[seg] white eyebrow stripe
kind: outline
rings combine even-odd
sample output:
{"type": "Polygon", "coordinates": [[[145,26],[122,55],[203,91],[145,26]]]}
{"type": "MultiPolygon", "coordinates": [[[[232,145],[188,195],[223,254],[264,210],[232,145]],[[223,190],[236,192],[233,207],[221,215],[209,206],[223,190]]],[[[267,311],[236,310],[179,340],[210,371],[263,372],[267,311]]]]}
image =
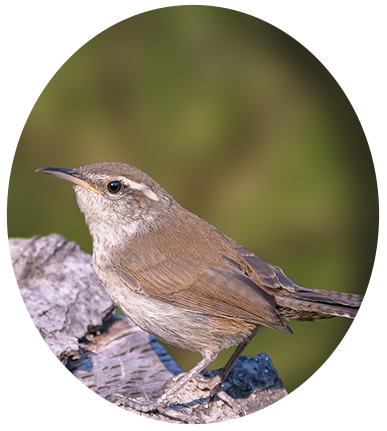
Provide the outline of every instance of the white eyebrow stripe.
{"type": "Polygon", "coordinates": [[[121,181],[124,185],[136,190],[142,191],[148,198],[155,201],[159,201],[157,194],[152,191],[148,186],[142,183],[139,183],[129,179],[128,178],[119,176],[118,178],[117,176],[117,180],[121,181]]]}
{"type": "Polygon", "coordinates": [[[153,192],[150,188],[146,187],[145,191],[144,189],[144,194],[150,199],[155,201],[159,201],[159,198],[156,193],[153,192]]]}
{"type": "Polygon", "coordinates": [[[136,182],[125,177],[118,176],[117,179],[119,181],[123,183],[124,185],[129,187],[133,189],[143,191],[147,186],[141,183],[136,182]]]}

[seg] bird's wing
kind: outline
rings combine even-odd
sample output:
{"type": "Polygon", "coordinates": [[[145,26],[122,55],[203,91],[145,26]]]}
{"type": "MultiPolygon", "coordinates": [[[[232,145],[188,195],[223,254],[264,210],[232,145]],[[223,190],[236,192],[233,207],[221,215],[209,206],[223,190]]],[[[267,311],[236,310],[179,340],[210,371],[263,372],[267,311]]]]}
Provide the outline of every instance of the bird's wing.
{"type": "Polygon", "coordinates": [[[132,262],[121,261],[115,265],[115,271],[129,288],[143,294],[184,309],[221,317],[239,319],[268,327],[284,332],[291,333],[290,329],[282,320],[276,308],[276,303],[274,298],[263,290],[246,275],[240,267],[224,260],[224,264],[213,267],[205,265],[200,259],[196,259],[191,256],[168,256],[155,253],[149,253],[142,257],[142,261],[147,263],[140,268],[134,266],[132,262]]]}
{"type": "Polygon", "coordinates": [[[247,271],[252,279],[255,279],[260,286],[275,290],[284,289],[289,292],[294,292],[299,290],[300,286],[284,274],[281,268],[271,264],[269,264],[242,246],[238,246],[236,250],[242,262],[247,262],[247,271]]]}

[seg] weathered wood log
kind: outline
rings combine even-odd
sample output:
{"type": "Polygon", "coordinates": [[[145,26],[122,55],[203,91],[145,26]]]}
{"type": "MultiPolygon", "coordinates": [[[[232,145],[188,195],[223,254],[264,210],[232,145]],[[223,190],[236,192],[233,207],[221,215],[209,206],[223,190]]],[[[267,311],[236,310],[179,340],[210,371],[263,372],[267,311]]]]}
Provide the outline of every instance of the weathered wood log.
{"type": "MultiPolygon", "coordinates": [[[[91,256],[81,251],[77,244],[68,242],[58,235],[51,235],[45,238],[37,237],[30,239],[9,239],[13,266],[21,294],[34,323],[53,352],[74,375],[93,391],[110,401],[125,406],[124,397],[147,397],[154,399],[161,395],[167,383],[182,370],[159,342],[132,323],[130,319],[114,314],[114,305],[94,274],[91,256]]],[[[266,353],[252,357],[239,357],[224,385],[224,390],[241,404],[248,414],[257,411],[279,400],[287,394],[277,373],[266,353]]],[[[216,422],[230,419],[240,416],[227,404],[217,397],[209,398],[209,391],[199,389],[191,382],[175,396],[172,408],[187,413],[191,413],[207,422],[216,422]]],[[[181,422],[157,412],[139,414],[163,421],[181,422]]],[[[205,370],[204,374],[209,377],[218,372],[205,370]]]]}

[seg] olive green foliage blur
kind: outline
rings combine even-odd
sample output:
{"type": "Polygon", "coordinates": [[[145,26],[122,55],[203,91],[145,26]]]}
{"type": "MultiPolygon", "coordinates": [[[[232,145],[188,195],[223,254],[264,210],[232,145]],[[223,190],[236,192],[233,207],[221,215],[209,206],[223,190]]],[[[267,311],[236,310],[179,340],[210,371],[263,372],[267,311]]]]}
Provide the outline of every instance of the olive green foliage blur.
{"type": "MultiPolygon", "coordinates": [[[[319,61],[299,43],[278,29],[256,18],[233,11],[213,7],[183,6],[151,11],[123,21],[101,33],[83,46],[62,66],[43,91],[26,122],[15,156],[9,188],[8,224],[10,237],[27,237],[57,233],[79,244],[87,253],[92,251],[91,239],[69,183],[33,172],[39,167],[52,166],[71,168],[102,160],[114,160],[134,165],[145,171],[174,196],[179,203],[217,227],[267,261],[282,267],[286,274],[304,286],[364,294],[369,280],[375,255],[378,225],[378,206],[376,180],[368,145],[357,116],[339,85],[319,61]]],[[[350,326],[350,320],[337,318],[313,323],[292,322],[293,336],[264,329],[245,350],[245,354],[254,355],[264,351],[271,357],[288,391],[292,391],[314,373],[332,353],[350,326]]],[[[199,355],[168,347],[183,369],[189,369],[198,361],[199,355]]],[[[231,354],[223,351],[212,368],[223,366],[231,354]]]]}

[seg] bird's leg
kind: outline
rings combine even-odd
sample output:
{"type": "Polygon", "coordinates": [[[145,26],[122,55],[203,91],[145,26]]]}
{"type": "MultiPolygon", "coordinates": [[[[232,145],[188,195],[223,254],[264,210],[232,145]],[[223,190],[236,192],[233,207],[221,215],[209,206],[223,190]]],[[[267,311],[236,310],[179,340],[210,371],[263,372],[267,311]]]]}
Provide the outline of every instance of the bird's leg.
{"type": "Polygon", "coordinates": [[[246,414],[245,410],[238,401],[233,398],[224,391],[221,391],[220,389],[222,385],[236,361],[239,357],[244,349],[246,347],[250,340],[246,340],[246,341],[238,345],[236,349],[227,363],[220,371],[217,375],[212,378],[207,378],[203,376],[197,375],[194,380],[196,386],[200,389],[206,389],[210,390],[210,396],[216,395],[221,399],[227,403],[238,413],[246,414]]]}
{"type": "Polygon", "coordinates": [[[206,389],[210,390],[212,396],[218,393],[223,382],[224,382],[233,366],[250,340],[242,343],[238,345],[236,349],[227,363],[220,371],[217,375],[212,378],[207,378],[203,376],[198,376],[195,378],[195,382],[200,389],[206,389]]]}
{"type": "Polygon", "coordinates": [[[155,411],[160,411],[168,416],[176,418],[176,417],[188,422],[202,422],[201,420],[191,415],[182,413],[168,407],[168,405],[175,394],[192,379],[193,379],[212,362],[216,359],[218,352],[210,355],[204,355],[201,361],[188,372],[183,375],[170,387],[164,392],[164,394],[154,401],[136,399],[132,398],[125,398],[118,402],[122,405],[128,406],[138,411],[144,412],[155,411]]]}

